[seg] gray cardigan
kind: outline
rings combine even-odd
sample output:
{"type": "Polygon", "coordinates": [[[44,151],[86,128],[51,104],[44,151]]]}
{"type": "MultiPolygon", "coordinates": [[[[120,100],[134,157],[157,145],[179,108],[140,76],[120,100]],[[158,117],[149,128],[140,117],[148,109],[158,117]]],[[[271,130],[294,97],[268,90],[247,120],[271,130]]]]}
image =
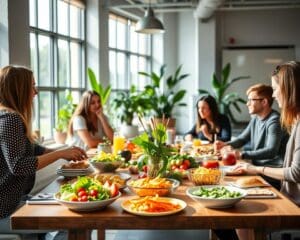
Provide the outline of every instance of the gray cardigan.
{"type": "Polygon", "coordinates": [[[282,185],[281,192],[288,196],[291,199],[299,206],[300,206],[300,121],[298,121],[294,126],[292,130],[290,138],[287,145],[285,158],[284,159],[284,179],[282,183],[282,185]]]}
{"type": "Polygon", "coordinates": [[[270,114],[266,118],[262,119],[256,116],[252,117],[247,127],[235,140],[228,142],[228,144],[235,148],[240,148],[250,141],[250,146],[249,150],[242,151],[242,158],[252,160],[254,165],[265,165],[278,167],[282,166],[285,150],[287,139],[288,141],[288,136],[285,131],[283,131],[280,125],[280,116],[278,112],[273,109],[270,114]]]}

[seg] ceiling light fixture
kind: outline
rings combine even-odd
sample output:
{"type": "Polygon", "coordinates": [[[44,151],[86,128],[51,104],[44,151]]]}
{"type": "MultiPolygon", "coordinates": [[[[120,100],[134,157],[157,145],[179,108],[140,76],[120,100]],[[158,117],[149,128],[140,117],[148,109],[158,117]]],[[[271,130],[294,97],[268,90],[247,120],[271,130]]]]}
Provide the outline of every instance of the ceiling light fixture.
{"type": "Polygon", "coordinates": [[[149,1],[149,6],[145,12],[145,14],[143,18],[142,18],[137,22],[136,29],[135,31],[139,33],[149,34],[164,33],[165,31],[163,25],[160,20],[155,17],[153,9],[152,10],[151,6],[149,1]]]}

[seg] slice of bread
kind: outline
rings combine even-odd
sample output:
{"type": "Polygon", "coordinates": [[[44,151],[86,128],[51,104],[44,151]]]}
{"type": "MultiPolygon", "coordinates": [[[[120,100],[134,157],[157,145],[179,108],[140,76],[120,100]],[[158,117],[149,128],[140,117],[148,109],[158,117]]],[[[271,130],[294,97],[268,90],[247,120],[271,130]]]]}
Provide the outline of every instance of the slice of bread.
{"type": "Polygon", "coordinates": [[[256,176],[252,176],[250,177],[245,177],[241,178],[236,181],[236,185],[240,186],[239,187],[245,188],[256,187],[267,186],[269,185],[258,177],[256,176]]]}

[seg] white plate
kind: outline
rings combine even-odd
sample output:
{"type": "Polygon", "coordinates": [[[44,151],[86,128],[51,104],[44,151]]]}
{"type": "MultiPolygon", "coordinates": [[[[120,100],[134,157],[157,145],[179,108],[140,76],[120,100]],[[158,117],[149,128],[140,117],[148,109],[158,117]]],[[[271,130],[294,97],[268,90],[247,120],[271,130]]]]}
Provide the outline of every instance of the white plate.
{"type": "Polygon", "coordinates": [[[235,187],[230,186],[212,185],[206,185],[202,186],[190,187],[186,190],[186,194],[190,197],[196,201],[197,201],[205,207],[210,208],[227,208],[231,207],[238,202],[244,198],[247,194],[246,190],[235,187]],[[232,198],[221,198],[223,199],[203,197],[194,194],[192,193],[202,187],[208,189],[218,187],[224,187],[231,192],[234,191],[242,193],[240,197],[232,198]]]}
{"type": "Polygon", "coordinates": [[[72,177],[81,176],[89,175],[94,172],[93,168],[92,167],[88,167],[88,168],[83,170],[73,169],[63,170],[59,168],[57,170],[57,175],[68,177],[72,177]]]}
{"type": "Polygon", "coordinates": [[[65,201],[60,199],[60,193],[56,193],[54,196],[54,199],[62,205],[63,205],[70,209],[71,210],[81,212],[86,212],[100,210],[104,208],[112,203],[122,195],[120,192],[119,193],[116,197],[107,199],[107,200],[92,201],[84,202],[79,202],[65,201]]]}
{"type": "MultiPolygon", "coordinates": [[[[179,199],[173,198],[159,197],[159,199],[162,199],[171,203],[178,204],[180,205],[180,208],[172,211],[160,212],[153,212],[139,211],[135,211],[131,209],[131,205],[130,200],[123,201],[121,205],[124,210],[128,212],[136,215],[145,216],[164,216],[174,214],[183,210],[187,205],[184,201],[179,199]]],[[[137,199],[139,198],[135,198],[133,199],[137,199]]]]}

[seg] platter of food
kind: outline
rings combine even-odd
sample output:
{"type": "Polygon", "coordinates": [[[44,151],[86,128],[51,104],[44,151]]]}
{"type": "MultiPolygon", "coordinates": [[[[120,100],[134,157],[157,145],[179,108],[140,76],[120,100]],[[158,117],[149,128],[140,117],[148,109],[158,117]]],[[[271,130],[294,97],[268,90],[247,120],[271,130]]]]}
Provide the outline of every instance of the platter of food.
{"type": "Polygon", "coordinates": [[[154,196],[148,196],[140,198],[135,198],[124,201],[121,205],[124,210],[128,212],[136,215],[145,216],[162,216],[174,214],[183,210],[187,205],[184,201],[179,199],[154,196]]]}

